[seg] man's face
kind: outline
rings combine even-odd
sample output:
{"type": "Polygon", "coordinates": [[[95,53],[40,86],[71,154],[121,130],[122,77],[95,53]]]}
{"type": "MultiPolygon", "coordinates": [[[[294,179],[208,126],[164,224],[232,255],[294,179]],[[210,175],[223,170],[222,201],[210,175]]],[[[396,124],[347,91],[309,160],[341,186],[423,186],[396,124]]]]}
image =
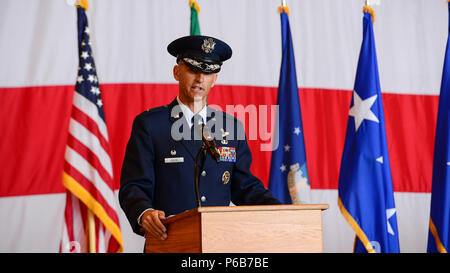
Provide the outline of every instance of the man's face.
{"type": "Polygon", "coordinates": [[[181,61],[174,67],[173,72],[174,77],[179,83],[179,97],[182,102],[186,104],[191,104],[195,102],[202,102],[202,106],[206,103],[206,99],[208,94],[210,90],[214,85],[217,78],[217,73],[206,73],[192,69],[181,61]]]}

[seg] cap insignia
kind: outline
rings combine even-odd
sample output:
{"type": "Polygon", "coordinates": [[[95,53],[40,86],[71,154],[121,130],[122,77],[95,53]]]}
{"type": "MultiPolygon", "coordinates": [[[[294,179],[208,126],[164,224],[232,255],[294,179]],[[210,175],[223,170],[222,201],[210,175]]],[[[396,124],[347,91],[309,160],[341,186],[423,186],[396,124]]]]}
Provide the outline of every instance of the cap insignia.
{"type": "Polygon", "coordinates": [[[209,38],[204,40],[202,45],[201,48],[205,53],[210,53],[214,50],[215,44],[216,44],[212,38],[209,38]]]}

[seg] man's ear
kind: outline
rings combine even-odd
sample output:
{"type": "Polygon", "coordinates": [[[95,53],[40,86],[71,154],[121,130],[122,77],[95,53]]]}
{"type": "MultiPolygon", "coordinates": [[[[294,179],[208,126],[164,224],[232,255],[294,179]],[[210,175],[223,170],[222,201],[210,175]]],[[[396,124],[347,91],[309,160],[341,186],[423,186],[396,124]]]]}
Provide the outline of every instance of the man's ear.
{"type": "Polygon", "coordinates": [[[211,88],[214,87],[216,81],[218,77],[218,73],[215,73],[214,80],[211,86],[211,88]]]}
{"type": "Polygon", "coordinates": [[[179,71],[180,69],[178,65],[175,65],[173,68],[173,75],[175,80],[179,81],[179,71]]]}

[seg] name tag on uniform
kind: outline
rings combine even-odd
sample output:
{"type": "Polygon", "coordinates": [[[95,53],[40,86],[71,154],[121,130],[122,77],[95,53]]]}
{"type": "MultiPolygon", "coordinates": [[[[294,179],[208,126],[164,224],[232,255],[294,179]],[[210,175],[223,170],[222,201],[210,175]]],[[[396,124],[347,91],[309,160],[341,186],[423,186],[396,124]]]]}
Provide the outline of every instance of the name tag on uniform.
{"type": "Polygon", "coordinates": [[[223,162],[236,162],[236,154],[235,147],[218,147],[219,152],[220,156],[220,161],[223,162]]]}
{"type": "Polygon", "coordinates": [[[169,158],[165,158],[164,161],[165,159],[165,163],[183,163],[184,161],[184,157],[173,157],[169,158]]]}

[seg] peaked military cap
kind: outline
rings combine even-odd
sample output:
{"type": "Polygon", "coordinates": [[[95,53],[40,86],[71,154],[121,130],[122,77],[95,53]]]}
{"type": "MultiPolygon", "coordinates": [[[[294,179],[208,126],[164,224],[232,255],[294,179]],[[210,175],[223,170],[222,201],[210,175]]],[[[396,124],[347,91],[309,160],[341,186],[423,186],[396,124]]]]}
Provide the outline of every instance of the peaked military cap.
{"type": "Polygon", "coordinates": [[[187,65],[194,69],[207,73],[216,73],[220,71],[222,63],[230,58],[232,54],[232,50],[230,46],[224,42],[216,38],[207,36],[193,35],[179,38],[170,43],[167,48],[168,52],[172,55],[177,58],[177,63],[181,60],[187,65]]]}

